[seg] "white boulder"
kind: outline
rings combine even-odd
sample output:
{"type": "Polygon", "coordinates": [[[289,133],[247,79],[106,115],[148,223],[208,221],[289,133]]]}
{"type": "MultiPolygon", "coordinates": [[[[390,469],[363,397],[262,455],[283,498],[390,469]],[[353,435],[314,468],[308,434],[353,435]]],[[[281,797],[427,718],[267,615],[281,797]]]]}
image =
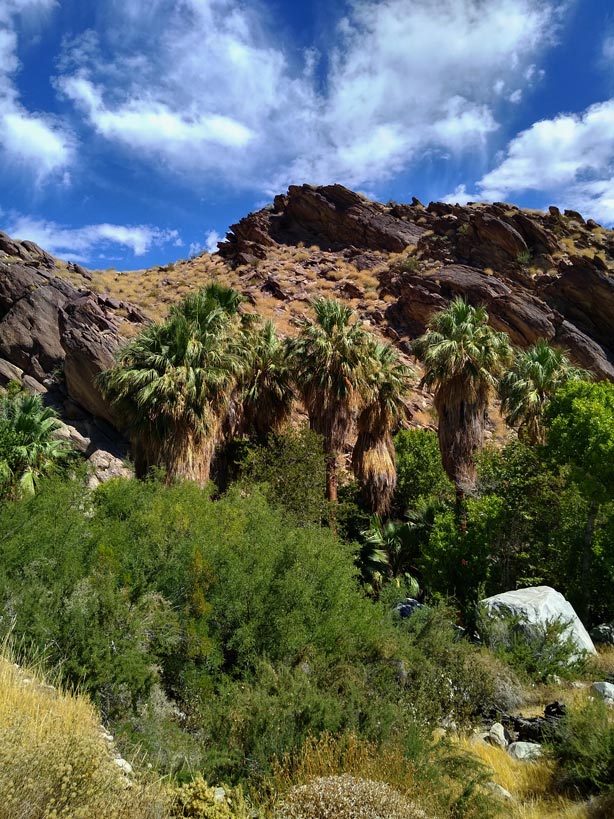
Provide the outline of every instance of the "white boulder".
{"type": "Polygon", "coordinates": [[[527,629],[536,626],[546,627],[550,623],[557,621],[568,624],[562,636],[571,638],[579,651],[573,659],[577,659],[586,653],[597,654],[596,649],[586,629],[570,604],[561,593],[550,587],[538,586],[511,591],[492,596],[481,601],[483,611],[494,618],[500,615],[518,617],[527,629]]]}
{"type": "Polygon", "coordinates": [[[527,742],[512,742],[508,748],[508,753],[515,759],[521,761],[530,761],[538,758],[542,755],[541,745],[537,743],[527,742]]]}
{"type": "Polygon", "coordinates": [[[593,691],[597,693],[609,704],[614,702],[614,684],[608,682],[602,681],[604,682],[594,682],[591,687],[593,691]]]}

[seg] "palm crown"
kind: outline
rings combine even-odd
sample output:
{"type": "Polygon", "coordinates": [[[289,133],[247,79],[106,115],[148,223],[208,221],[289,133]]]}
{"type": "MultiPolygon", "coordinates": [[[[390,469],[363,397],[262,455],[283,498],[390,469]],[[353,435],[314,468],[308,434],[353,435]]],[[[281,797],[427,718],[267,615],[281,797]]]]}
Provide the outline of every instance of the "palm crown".
{"type": "Polygon", "coordinates": [[[591,375],[586,371],[574,366],[563,352],[552,347],[544,340],[539,340],[535,345],[525,351],[518,351],[511,367],[502,377],[499,383],[502,410],[507,424],[519,427],[519,434],[527,438],[533,444],[543,441],[542,417],[548,401],[559,388],[570,381],[587,380],[591,375]]]}

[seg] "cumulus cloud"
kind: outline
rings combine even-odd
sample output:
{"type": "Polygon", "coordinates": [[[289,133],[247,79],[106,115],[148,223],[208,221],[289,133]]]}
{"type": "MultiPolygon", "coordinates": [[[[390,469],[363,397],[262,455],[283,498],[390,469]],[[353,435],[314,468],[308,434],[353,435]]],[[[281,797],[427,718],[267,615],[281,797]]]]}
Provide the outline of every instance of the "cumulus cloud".
{"type": "Polygon", "coordinates": [[[145,254],[153,247],[179,241],[179,233],[175,230],[165,230],[149,225],[119,225],[106,223],[89,225],[78,228],[69,228],[54,222],[35,218],[31,216],[19,215],[6,227],[6,232],[18,239],[34,241],[52,254],[76,261],[86,262],[95,256],[100,256],[110,247],[128,248],[137,257],[145,254]]]}
{"type": "Polygon", "coordinates": [[[483,149],[490,134],[497,129],[501,107],[515,103],[537,75],[536,56],[551,40],[556,27],[555,0],[503,0],[486,4],[479,0],[351,0],[346,17],[338,21],[334,47],[321,63],[313,48],[297,59],[285,49],[273,22],[258,13],[259,6],[225,0],[126,0],[121,4],[106,0],[107,13],[96,35],[90,32],[65,48],[57,85],[97,134],[133,156],[202,182],[217,175],[229,183],[276,193],[290,182],[342,182],[359,187],[390,177],[433,149],[444,154],[483,149]]]}
{"type": "Polygon", "coordinates": [[[541,191],[558,203],[579,208],[596,219],[609,223],[614,222],[614,197],[612,183],[614,176],[614,98],[592,105],[580,114],[564,114],[534,123],[531,127],[517,135],[509,144],[502,162],[477,183],[481,198],[494,200],[529,191],[541,191]]]}
{"type": "Polygon", "coordinates": [[[192,257],[200,254],[205,251],[211,254],[217,252],[217,247],[222,238],[222,236],[215,230],[211,230],[206,233],[204,245],[202,245],[197,242],[189,244],[189,256],[192,257]]]}
{"type": "Polygon", "coordinates": [[[70,163],[73,155],[74,141],[69,131],[53,117],[44,113],[28,111],[20,102],[15,77],[19,69],[19,61],[17,57],[17,27],[19,20],[40,22],[55,4],[55,0],[4,0],[0,6],[0,150],[5,160],[23,166],[33,173],[38,182],[57,172],[63,172],[70,163]]]}

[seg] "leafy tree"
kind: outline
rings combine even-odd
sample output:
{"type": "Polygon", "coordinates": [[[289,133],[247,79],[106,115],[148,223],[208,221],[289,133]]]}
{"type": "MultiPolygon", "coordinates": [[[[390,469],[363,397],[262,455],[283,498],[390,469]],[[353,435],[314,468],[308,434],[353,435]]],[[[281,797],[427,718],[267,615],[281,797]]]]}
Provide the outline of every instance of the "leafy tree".
{"type": "Polygon", "coordinates": [[[403,396],[408,392],[411,370],[399,360],[398,353],[389,345],[371,341],[365,363],[367,371],[367,398],[358,418],[358,434],[352,456],[353,470],[361,485],[366,501],[373,512],[378,515],[386,515],[390,510],[397,480],[393,434],[394,429],[408,415],[403,396]]]}
{"type": "Polygon", "coordinates": [[[299,320],[299,335],[289,343],[289,354],[295,383],[309,416],[311,428],[323,437],[327,460],[327,499],[332,502],[337,502],[338,468],[339,455],[347,449],[354,416],[361,404],[367,389],[365,366],[368,350],[368,335],[359,323],[355,321],[352,310],[336,301],[320,298],[312,302],[316,320],[306,318],[299,320]]]}
{"type": "Polygon", "coordinates": [[[501,398],[501,409],[508,425],[518,427],[519,435],[533,445],[544,442],[543,416],[548,401],[561,386],[570,381],[586,380],[590,375],[587,371],[574,367],[563,352],[552,347],[544,340],[539,340],[535,345],[526,350],[517,351],[511,367],[502,377],[499,383],[499,394],[501,398]]]}
{"type": "Polygon", "coordinates": [[[243,476],[246,481],[259,484],[269,503],[278,507],[300,524],[319,524],[326,518],[328,507],[325,497],[326,481],[325,456],[321,437],[306,426],[297,430],[291,429],[284,433],[270,435],[265,443],[248,448],[243,465],[243,476]]]}
{"type": "Polygon", "coordinates": [[[100,375],[100,385],[106,395],[114,401],[125,415],[130,434],[135,444],[137,473],[142,475],[153,466],[164,467],[168,481],[178,478],[189,478],[203,485],[209,480],[211,464],[216,448],[221,440],[233,393],[245,362],[245,336],[242,330],[245,323],[238,311],[241,298],[234,290],[211,284],[173,308],[167,321],[161,324],[152,324],[119,351],[116,366],[100,375]]]}
{"type": "Polygon", "coordinates": [[[419,503],[429,499],[445,501],[453,498],[453,487],[443,469],[437,436],[432,430],[418,428],[400,430],[394,438],[397,472],[397,485],[395,493],[394,505],[399,514],[405,513],[419,503]]]}
{"type": "Polygon", "coordinates": [[[23,391],[13,396],[5,396],[0,399],[0,492],[7,494],[22,493],[27,495],[34,493],[41,477],[50,474],[65,462],[71,451],[71,447],[64,441],[57,438],[55,434],[60,426],[57,414],[52,408],[44,406],[40,395],[34,395],[23,391]]]}
{"type": "MultiPolygon", "coordinates": [[[[589,620],[593,603],[589,579],[592,572],[599,528],[604,525],[604,516],[610,516],[614,486],[614,384],[605,381],[590,383],[581,381],[568,383],[558,391],[549,404],[545,415],[547,428],[545,450],[546,455],[556,462],[569,464],[572,478],[589,504],[589,512],[586,520],[582,554],[581,589],[582,595],[580,615],[589,620]]],[[[606,558],[604,567],[611,573],[614,569],[611,558],[606,558]]]]}
{"type": "Polygon", "coordinates": [[[443,466],[450,479],[454,482],[459,497],[463,496],[476,485],[475,453],[482,447],[486,413],[490,394],[511,355],[509,340],[506,334],[492,330],[488,325],[488,314],[483,307],[473,307],[459,296],[447,307],[434,316],[425,334],[414,342],[413,352],[424,364],[425,374],[421,383],[434,391],[434,404],[438,414],[438,434],[443,466]]]}

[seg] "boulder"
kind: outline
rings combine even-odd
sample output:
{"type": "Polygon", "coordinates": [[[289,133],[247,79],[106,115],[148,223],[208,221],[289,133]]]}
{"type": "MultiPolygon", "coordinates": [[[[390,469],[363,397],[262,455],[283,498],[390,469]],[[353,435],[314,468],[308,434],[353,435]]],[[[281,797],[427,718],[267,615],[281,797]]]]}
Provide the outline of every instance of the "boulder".
{"type": "Polygon", "coordinates": [[[594,682],[591,687],[592,690],[598,694],[609,704],[614,704],[614,684],[608,682],[602,681],[604,682],[594,682]]]}
{"type": "Polygon", "coordinates": [[[595,627],[591,630],[590,635],[594,643],[602,645],[614,645],[614,623],[609,623],[607,624],[601,624],[595,627]]]}
{"type": "Polygon", "coordinates": [[[508,746],[510,737],[501,723],[495,722],[490,728],[486,738],[490,744],[505,750],[508,746]]]}
{"type": "Polygon", "coordinates": [[[515,759],[521,761],[529,761],[537,759],[542,754],[541,745],[537,743],[519,741],[511,743],[508,748],[508,753],[515,759]]]}
{"type": "Polygon", "coordinates": [[[578,651],[572,659],[576,659],[586,654],[597,654],[594,644],[570,603],[558,592],[551,587],[540,586],[520,589],[492,596],[481,601],[483,610],[489,618],[496,619],[505,615],[520,619],[519,627],[530,631],[532,627],[544,627],[555,621],[568,624],[562,636],[571,638],[578,651]]]}

